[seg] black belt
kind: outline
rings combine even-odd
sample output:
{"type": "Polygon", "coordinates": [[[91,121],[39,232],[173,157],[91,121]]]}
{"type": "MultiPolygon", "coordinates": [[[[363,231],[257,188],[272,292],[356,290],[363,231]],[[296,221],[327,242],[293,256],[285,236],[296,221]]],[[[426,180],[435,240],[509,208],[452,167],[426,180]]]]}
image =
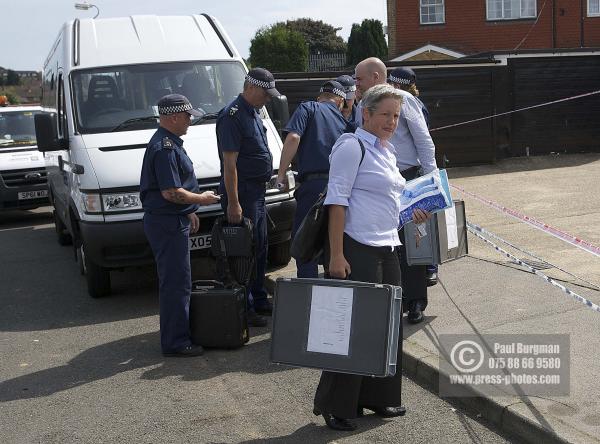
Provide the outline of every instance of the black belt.
{"type": "Polygon", "coordinates": [[[407,180],[411,180],[419,176],[419,171],[421,167],[419,166],[414,166],[401,171],[400,174],[407,180]]]}
{"type": "Polygon", "coordinates": [[[252,185],[253,186],[264,186],[266,190],[269,181],[256,180],[238,179],[238,184],[244,183],[248,183],[252,185]]]}
{"type": "Polygon", "coordinates": [[[328,173],[309,173],[302,175],[299,179],[300,182],[306,182],[310,180],[321,179],[328,179],[329,175],[328,173]]]}

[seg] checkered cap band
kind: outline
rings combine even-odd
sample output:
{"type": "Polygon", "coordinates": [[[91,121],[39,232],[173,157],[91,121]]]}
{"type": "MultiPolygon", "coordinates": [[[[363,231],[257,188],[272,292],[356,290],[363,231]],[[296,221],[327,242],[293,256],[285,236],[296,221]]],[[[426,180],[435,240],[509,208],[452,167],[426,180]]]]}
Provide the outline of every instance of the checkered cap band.
{"type": "Polygon", "coordinates": [[[389,81],[394,83],[406,85],[409,85],[413,82],[409,79],[406,79],[397,77],[390,75],[389,77],[389,81]]]}
{"type": "Polygon", "coordinates": [[[256,86],[258,86],[264,89],[271,89],[275,88],[275,81],[268,82],[266,81],[262,81],[254,78],[248,75],[246,75],[245,80],[252,84],[256,86]]]}
{"type": "Polygon", "coordinates": [[[188,103],[188,104],[177,105],[169,106],[160,106],[158,107],[158,111],[160,115],[167,115],[176,113],[185,112],[190,110],[193,109],[192,105],[188,103]]]}
{"type": "Polygon", "coordinates": [[[321,93],[324,92],[332,93],[337,95],[345,99],[346,98],[346,94],[344,91],[337,88],[332,88],[334,89],[329,90],[329,88],[326,90],[322,87],[320,90],[321,93]]]}

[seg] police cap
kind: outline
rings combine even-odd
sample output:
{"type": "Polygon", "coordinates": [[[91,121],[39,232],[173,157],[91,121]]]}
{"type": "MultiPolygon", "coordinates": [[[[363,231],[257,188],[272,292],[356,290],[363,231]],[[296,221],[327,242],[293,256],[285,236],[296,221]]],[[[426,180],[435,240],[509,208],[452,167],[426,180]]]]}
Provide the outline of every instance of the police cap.
{"type": "Polygon", "coordinates": [[[245,78],[246,81],[251,84],[263,88],[269,95],[277,97],[281,95],[275,87],[275,80],[272,74],[267,70],[263,68],[257,67],[259,68],[254,68],[249,71],[245,78]]]}
{"type": "Polygon", "coordinates": [[[416,83],[416,75],[412,69],[403,67],[398,67],[391,71],[388,77],[388,82],[404,85],[408,86],[416,83]]]}
{"type": "Polygon", "coordinates": [[[329,80],[324,83],[320,89],[321,94],[324,92],[333,94],[338,96],[344,99],[347,97],[343,86],[338,82],[334,80],[329,80]]]}
{"type": "Polygon", "coordinates": [[[337,76],[336,81],[342,85],[346,94],[346,99],[351,99],[355,98],[356,85],[356,81],[349,75],[342,75],[338,77],[337,76]]]}
{"type": "Polygon", "coordinates": [[[158,109],[159,115],[169,115],[182,112],[186,112],[192,116],[199,117],[203,115],[203,113],[194,109],[192,105],[189,100],[185,96],[178,94],[170,94],[162,97],[158,102],[158,109]]]}

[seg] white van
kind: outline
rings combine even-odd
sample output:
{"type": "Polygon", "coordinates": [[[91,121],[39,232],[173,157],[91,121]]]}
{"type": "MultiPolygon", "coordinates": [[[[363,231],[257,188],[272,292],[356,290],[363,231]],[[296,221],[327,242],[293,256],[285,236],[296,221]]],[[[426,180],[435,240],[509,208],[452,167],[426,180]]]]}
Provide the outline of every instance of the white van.
{"type": "Polygon", "coordinates": [[[43,110],[38,106],[1,106],[0,111],[0,210],[30,209],[43,206],[48,204],[48,198],[47,175],[43,155],[37,151],[36,138],[34,124],[34,116],[43,110]]]}
{"type": "MultiPolygon", "coordinates": [[[[193,161],[201,191],[218,188],[220,171],[215,129],[215,114],[241,92],[247,68],[222,27],[213,17],[204,14],[189,16],[135,16],[119,18],[74,20],[64,24],[45,62],[43,72],[42,105],[52,113],[35,117],[39,151],[44,151],[49,175],[50,199],[54,209],[59,244],[73,243],[81,271],[86,275],[89,294],[96,298],[110,293],[110,270],[150,263],[154,259],[142,227],[142,209],[139,194],[140,171],[146,146],[158,125],[156,103],[164,94],[177,93],[187,95],[194,107],[207,113],[190,127],[184,139],[186,151],[193,161]]],[[[289,249],[291,228],[296,205],[292,193],[269,188],[267,192],[267,205],[269,217],[269,258],[271,263],[284,264],[290,260],[289,249]]],[[[189,239],[193,257],[210,255],[210,232],[215,216],[222,214],[219,204],[200,207],[198,214],[201,219],[200,234],[189,239]]],[[[282,142],[267,112],[263,108],[262,113],[275,168],[279,164],[282,142]]],[[[283,97],[275,101],[273,108],[287,111],[287,100],[283,97]]]]}

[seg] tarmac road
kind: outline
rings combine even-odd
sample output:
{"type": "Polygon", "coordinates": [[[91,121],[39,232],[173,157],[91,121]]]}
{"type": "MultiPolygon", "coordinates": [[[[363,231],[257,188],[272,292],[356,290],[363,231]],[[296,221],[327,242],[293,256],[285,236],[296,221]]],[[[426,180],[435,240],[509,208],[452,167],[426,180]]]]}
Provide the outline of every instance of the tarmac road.
{"type": "Polygon", "coordinates": [[[318,378],[318,371],[276,366],[268,363],[269,329],[254,329],[249,345],[234,351],[208,351],[203,357],[190,359],[163,358],[159,349],[156,278],[152,268],[134,269],[113,273],[114,296],[94,301],[87,294],[84,277],[80,276],[70,247],[60,247],[56,241],[49,207],[33,211],[0,213],[0,357],[0,442],[5,443],[137,442],[146,443],[226,443],[237,442],[294,443],[357,442],[466,443],[493,443],[516,442],[500,435],[474,413],[460,410],[406,378],[402,394],[409,413],[404,417],[385,421],[371,414],[359,421],[360,429],[352,434],[330,431],[311,411],[312,399],[318,378]]]}

